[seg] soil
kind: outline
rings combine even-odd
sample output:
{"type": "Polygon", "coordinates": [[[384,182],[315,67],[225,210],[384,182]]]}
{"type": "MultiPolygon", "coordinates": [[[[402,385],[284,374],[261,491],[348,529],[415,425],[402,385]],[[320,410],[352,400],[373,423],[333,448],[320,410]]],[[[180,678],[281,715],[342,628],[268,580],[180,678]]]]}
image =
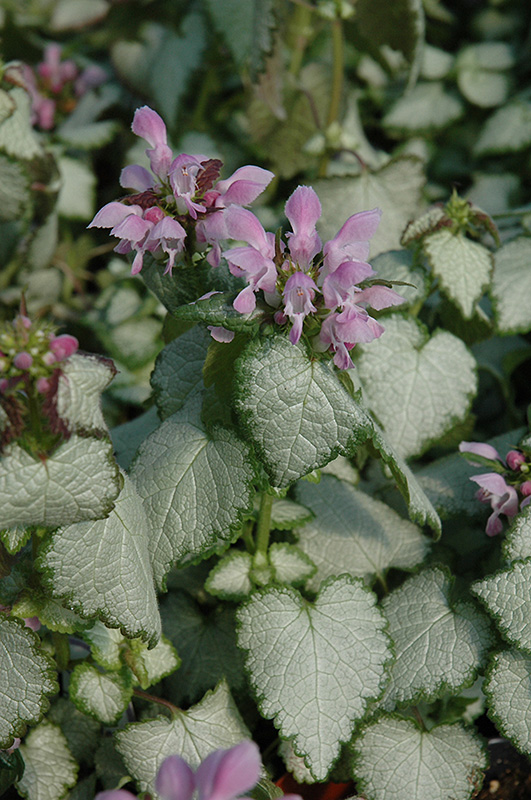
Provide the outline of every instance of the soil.
{"type": "Polygon", "coordinates": [[[491,766],[487,772],[480,792],[476,795],[475,800],[531,800],[531,765],[528,758],[519,753],[515,749],[508,741],[499,738],[490,740],[488,746],[491,766]]]}

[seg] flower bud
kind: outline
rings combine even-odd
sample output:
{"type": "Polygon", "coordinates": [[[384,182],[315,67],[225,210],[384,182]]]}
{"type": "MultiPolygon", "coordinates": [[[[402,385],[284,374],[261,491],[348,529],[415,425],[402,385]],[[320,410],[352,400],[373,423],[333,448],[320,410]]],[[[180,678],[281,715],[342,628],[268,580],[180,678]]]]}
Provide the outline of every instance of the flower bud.
{"type": "Polygon", "coordinates": [[[22,352],[17,354],[13,360],[14,366],[18,369],[24,370],[28,370],[32,366],[33,362],[33,358],[28,352],[22,352]]]}
{"type": "Polygon", "coordinates": [[[521,494],[525,497],[531,496],[531,480],[527,480],[520,486],[520,490],[521,494]]]}
{"type": "Polygon", "coordinates": [[[516,450],[512,450],[508,452],[506,458],[506,462],[508,466],[511,470],[519,470],[520,466],[525,463],[526,459],[524,455],[521,451],[516,450]]]}
{"type": "Polygon", "coordinates": [[[55,355],[58,361],[65,359],[75,353],[79,346],[78,340],[75,337],[68,334],[63,334],[53,338],[50,342],[50,349],[55,355]]]}

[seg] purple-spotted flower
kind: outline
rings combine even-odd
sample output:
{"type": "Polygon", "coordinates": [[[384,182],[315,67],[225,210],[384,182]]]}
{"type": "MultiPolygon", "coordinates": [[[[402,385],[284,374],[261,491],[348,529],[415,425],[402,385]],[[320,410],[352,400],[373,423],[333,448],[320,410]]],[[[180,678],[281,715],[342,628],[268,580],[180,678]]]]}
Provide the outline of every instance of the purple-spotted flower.
{"type": "Polygon", "coordinates": [[[490,505],[492,512],[487,521],[486,528],[487,535],[492,536],[499,534],[503,530],[503,526],[500,516],[504,515],[509,519],[513,518],[521,508],[531,503],[531,482],[528,478],[531,467],[527,457],[522,451],[514,449],[509,451],[504,461],[497,450],[492,446],[486,443],[464,441],[459,444],[459,449],[471,464],[479,466],[491,466],[493,471],[473,476],[469,479],[479,486],[476,497],[479,501],[490,505]]]}
{"type": "Polygon", "coordinates": [[[207,249],[206,259],[213,266],[218,266],[221,258],[220,242],[228,237],[224,216],[226,208],[251,203],[266,187],[274,176],[270,171],[254,166],[243,166],[227,179],[219,180],[222,161],[202,155],[181,154],[174,156],[168,143],[166,125],[160,116],[147,105],[136,110],[132,124],[132,131],[148,143],[147,153],[151,171],[140,165],[128,165],[121,171],[120,184],[125,188],[134,190],[135,194],[107,204],[95,216],[88,227],[110,228],[110,234],[120,239],[115,249],[120,254],[135,253],[132,266],[132,274],[137,274],[142,268],[146,252],[166,263],[165,272],[170,274],[179,256],[195,243],[200,251],[207,249]]]}
{"type": "MultiPolygon", "coordinates": [[[[162,800],[191,800],[195,797],[199,800],[236,800],[236,798],[249,799],[242,796],[254,787],[260,778],[261,762],[258,746],[252,741],[245,740],[230,749],[214,751],[204,759],[195,772],[184,759],[177,755],[167,757],[162,763],[158,771],[155,782],[155,789],[162,800]]],[[[121,789],[101,792],[96,795],[96,800],[134,800],[134,796],[126,790],[121,789]]],[[[286,800],[301,800],[298,795],[285,795],[286,800]]]]}
{"type": "Polygon", "coordinates": [[[300,341],[306,320],[314,320],[307,326],[316,351],[330,351],[338,368],[345,369],[353,366],[349,353],[357,342],[369,342],[383,334],[385,328],[366,311],[368,307],[380,310],[403,302],[403,298],[388,286],[374,283],[375,272],[366,260],[369,254],[369,240],[375,232],[382,213],[377,209],[350,216],[335,237],[323,245],[315,227],[322,213],[319,198],[311,187],[299,186],[286,202],[285,213],[293,229],[286,234],[287,243],[276,240],[271,233],[266,233],[261,224],[250,211],[235,208],[227,210],[226,225],[232,239],[245,241],[248,245],[231,248],[223,253],[233,275],[246,278],[247,285],[234,300],[234,308],[242,313],[252,312],[256,305],[256,294],[261,291],[266,303],[275,310],[273,317],[278,325],[291,324],[289,338],[293,345],[300,341]]]}

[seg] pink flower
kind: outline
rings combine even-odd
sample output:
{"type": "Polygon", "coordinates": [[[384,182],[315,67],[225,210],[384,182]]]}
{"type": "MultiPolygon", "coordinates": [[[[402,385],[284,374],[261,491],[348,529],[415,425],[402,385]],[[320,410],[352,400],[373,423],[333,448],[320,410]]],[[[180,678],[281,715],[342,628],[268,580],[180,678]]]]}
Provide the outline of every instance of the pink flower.
{"type": "Polygon", "coordinates": [[[526,458],[524,454],[520,451],[516,450],[512,450],[507,453],[506,460],[507,464],[510,469],[515,471],[519,470],[520,466],[526,463],[526,458]]]}
{"type": "Polygon", "coordinates": [[[315,226],[321,215],[321,206],[318,196],[312,187],[300,186],[292,193],[285,206],[285,213],[292,226],[293,233],[289,232],[286,234],[289,241],[289,249],[291,257],[298,267],[306,271],[313,259],[321,250],[321,241],[316,231],[315,226]]]}
{"type": "Polygon", "coordinates": [[[233,304],[235,309],[241,313],[249,313],[256,307],[255,293],[261,289],[268,293],[274,293],[277,279],[277,269],[274,261],[275,251],[275,239],[273,234],[265,232],[261,224],[251,211],[232,205],[226,212],[227,229],[231,238],[248,242],[249,246],[232,248],[225,252],[225,256],[232,274],[236,276],[244,276],[248,282],[248,286],[239,293],[233,304]]]}
{"type": "Polygon", "coordinates": [[[369,241],[375,233],[381,219],[381,210],[376,208],[370,211],[359,212],[348,218],[334,238],[325,244],[323,249],[324,261],[320,276],[322,281],[329,274],[333,272],[342,264],[347,261],[365,262],[369,254],[369,241]]]}
{"type": "Polygon", "coordinates": [[[359,342],[369,342],[383,334],[385,329],[382,325],[370,316],[366,310],[354,304],[346,304],[344,310],[340,313],[333,312],[325,318],[319,336],[321,342],[329,347],[334,353],[334,364],[340,369],[348,369],[354,366],[348,352],[359,342]]]}
{"type": "MultiPolygon", "coordinates": [[[[259,780],[261,768],[261,761],[258,747],[254,742],[246,740],[229,749],[214,751],[202,761],[195,773],[187,763],[178,755],[169,756],[161,764],[155,782],[155,789],[163,800],[191,800],[197,791],[197,800],[235,800],[253,788],[259,780]]],[[[95,800],[130,800],[133,796],[125,790],[113,790],[99,793],[95,800]]],[[[298,795],[286,795],[287,800],[300,800],[298,795]]]]}
{"type": "Polygon", "coordinates": [[[166,180],[173,155],[171,150],[167,143],[167,135],[165,123],[157,113],[147,106],[143,106],[135,111],[132,126],[132,131],[138,136],[146,140],[151,148],[146,150],[153,173],[162,180],[166,180]]]}
{"type": "Polygon", "coordinates": [[[484,503],[489,503],[494,512],[489,516],[486,527],[486,532],[488,536],[493,536],[499,534],[503,528],[502,522],[499,518],[500,514],[503,514],[510,518],[516,515],[519,509],[519,502],[517,493],[514,487],[507,485],[503,476],[498,473],[487,473],[480,475],[471,477],[472,481],[478,484],[480,488],[476,494],[477,499],[484,503]]]}
{"type": "Polygon", "coordinates": [[[288,278],[283,293],[285,308],[285,315],[292,321],[292,327],[289,336],[291,343],[295,344],[299,341],[302,331],[304,319],[308,314],[317,311],[312,302],[314,298],[317,287],[312,278],[308,275],[302,272],[296,272],[288,278]]]}
{"type": "MultiPolygon", "coordinates": [[[[459,445],[459,451],[463,453],[470,453],[473,455],[477,455],[494,462],[501,462],[502,460],[497,450],[489,444],[477,442],[468,442],[462,441],[459,445]]],[[[484,463],[481,461],[475,461],[471,458],[469,458],[470,463],[481,466],[484,463]]]]}
{"type": "Polygon", "coordinates": [[[33,357],[29,353],[25,352],[20,352],[14,357],[13,362],[14,366],[18,369],[26,371],[32,366],[33,362],[33,357]]]}

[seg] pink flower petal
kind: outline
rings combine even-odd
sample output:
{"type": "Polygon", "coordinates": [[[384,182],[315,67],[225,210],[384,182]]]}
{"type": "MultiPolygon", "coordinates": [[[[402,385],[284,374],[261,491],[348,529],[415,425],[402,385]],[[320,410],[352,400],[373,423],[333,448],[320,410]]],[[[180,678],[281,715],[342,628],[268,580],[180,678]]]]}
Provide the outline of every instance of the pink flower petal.
{"type": "Polygon", "coordinates": [[[248,286],[240,292],[233,302],[233,307],[240,313],[244,314],[252,312],[256,306],[256,298],[252,286],[248,286]]]}
{"type": "Polygon", "coordinates": [[[234,172],[232,176],[224,180],[218,181],[215,188],[220,193],[220,197],[216,201],[216,205],[226,207],[232,204],[247,205],[253,201],[266,187],[275,175],[271,171],[254,166],[247,165],[240,168],[234,172]]]}
{"type": "Polygon", "coordinates": [[[374,285],[362,290],[357,296],[357,302],[365,302],[375,310],[379,310],[396,305],[401,305],[405,299],[392,289],[388,287],[380,285],[374,285]]]}
{"type": "Polygon", "coordinates": [[[87,227],[89,228],[94,227],[113,228],[121,222],[128,216],[132,214],[138,216],[142,216],[142,207],[135,205],[125,205],[117,201],[114,201],[107,204],[99,210],[87,227]]]}
{"type": "MultiPolygon", "coordinates": [[[[465,453],[471,453],[493,461],[501,461],[501,458],[497,450],[489,444],[477,442],[470,442],[462,441],[459,445],[459,451],[465,453]]],[[[479,462],[473,462],[470,458],[470,463],[474,464],[479,462]]],[[[482,465],[480,461],[478,465],[482,465]]]]}
{"type": "Polygon", "coordinates": [[[154,183],[153,176],[147,169],[138,165],[130,165],[122,169],[119,182],[122,187],[133,189],[137,191],[142,192],[153,187],[154,183]]]}
{"type": "Polygon", "coordinates": [[[230,331],[223,327],[219,326],[207,326],[213,339],[221,343],[230,343],[234,339],[235,333],[234,331],[230,331]]]}
{"type": "Polygon", "coordinates": [[[245,740],[234,747],[227,750],[219,750],[212,753],[202,762],[196,773],[196,783],[198,791],[199,800],[232,800],[255,786],[260,776],[261,762],[259,749],[255,742],[249,740],[245,740]]]}
{"type": "Polygon", "coordinates": [[[147,141],[151,147],[156,147],[160,145],[166,145],[167,141],[167,135],[166,126],[159,114],[147,106],[143,106],[135,111],[131,128],[134,133],[147,141]]]}
{"type": "Polygon", "coordinates": [[[63,334],[53,338],[50,342],[50,349],[58,360],[62,360],[70,356],[77,351],[79,347],[79,343],[76,337],[68,334],[63,334]]]}
{"type": "Polygon", "coordinates": [[[506,493],[509,489],[502,475],[498,473],[485,473],[475,476],[471,476],[470,480],[474,482],[479,486],[494,495],[499,497],[506,493]]]}
{"type": "Polygon", "coordinates": [[[317,222],[321,215],[321,205],[318,196],[313,188],[305,186],[299,186],[288,199],[285,205],[285,213],[290,223],[295,234],[301,233],[307,235],[313,231],[317,222]]]}
{"type": "Polygon", "coordinates": [[[225,211],[225,219],[229,236],[233,239],[247,242],[258,251],[271,256],[269,243],[262,225],[252,212],[236,206],[232,206],[225,211]]]}
{"type": "Polygon", "coordinates": [[[195,789],[195,783],[194,774],[187,762],[177,755],[173,755],[166,758],[162,763],[158,771],[155,782],[155,788],[157,792],[161,796],[163,800],[191,800],[195,789]]]}

